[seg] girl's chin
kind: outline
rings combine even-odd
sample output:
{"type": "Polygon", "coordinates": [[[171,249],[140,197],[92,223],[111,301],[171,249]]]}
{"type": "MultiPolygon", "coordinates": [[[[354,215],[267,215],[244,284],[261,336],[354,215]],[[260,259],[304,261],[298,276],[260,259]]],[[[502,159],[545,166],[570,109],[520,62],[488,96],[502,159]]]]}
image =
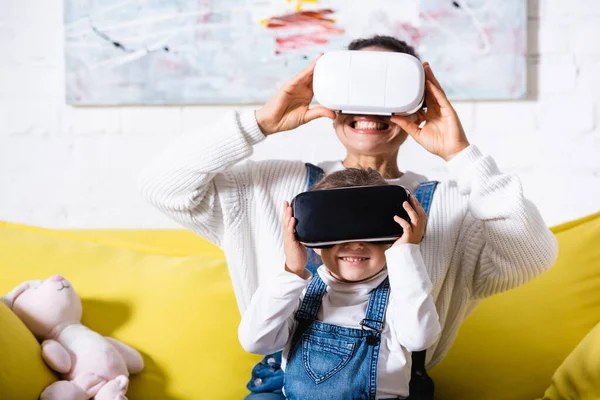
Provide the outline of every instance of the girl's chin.
{"type": "Polygon", "coordinates": [[[336,278],[341,281],[349,283],[359,282],[367,279],[371,277],[372,275],[373,274],[361,273],[355,273],[347,272],[345,273],[341,273],[335,274],[336,278]]]}

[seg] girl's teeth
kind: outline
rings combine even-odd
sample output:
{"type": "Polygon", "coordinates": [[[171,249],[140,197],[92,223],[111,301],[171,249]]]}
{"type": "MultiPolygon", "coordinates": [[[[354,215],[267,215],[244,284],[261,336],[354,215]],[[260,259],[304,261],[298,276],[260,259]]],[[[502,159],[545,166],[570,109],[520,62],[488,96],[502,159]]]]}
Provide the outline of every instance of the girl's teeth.
{"type": "Polygon", "coordinates": [[[345,261],[354,262],[363,261],[367,259],[365,258],[357,258],[347,257],[343,257],[341,258],[345,261]]]}

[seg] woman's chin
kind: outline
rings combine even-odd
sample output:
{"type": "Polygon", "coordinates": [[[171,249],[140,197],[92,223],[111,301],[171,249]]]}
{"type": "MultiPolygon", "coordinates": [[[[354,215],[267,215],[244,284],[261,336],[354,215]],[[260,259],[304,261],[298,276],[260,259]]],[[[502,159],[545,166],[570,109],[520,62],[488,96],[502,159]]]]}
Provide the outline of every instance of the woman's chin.
{"type": "Polygon", "coordinates": [[[384,143],[344,143],[344,147],[345,147],[348,153],[358,154],[362,156],[377,157],[384,157],[393,155],[398,149],[396,148],[392,148],[388,142],[384,143]]]}
{"type": "Polygon", "coordinates": [[[398,140],[394,132],[389,132],[382,134],[366,134],[356,133],[352,131],[347,131],[343,138],[339,137],[344,146],[349,151],[356,152],[363,155],[376,156],[385,153],[395,153],[404,140],[398,140]]]}

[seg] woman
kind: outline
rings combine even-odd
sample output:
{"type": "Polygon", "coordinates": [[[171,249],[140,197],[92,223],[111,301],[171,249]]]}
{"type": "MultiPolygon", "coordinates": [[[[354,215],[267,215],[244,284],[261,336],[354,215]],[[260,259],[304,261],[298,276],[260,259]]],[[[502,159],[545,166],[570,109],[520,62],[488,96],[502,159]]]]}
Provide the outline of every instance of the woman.
{"type": "MultiPolygon", "coordinates": [[[[454,179],[438,184],[432,202],[426,234],[420,247],[433,285],[432,293],[443,329],[440,338],[427,352],[427,368],[440,362],[449,349],[462,322],[482,298],[521,285],[548,269],[556,258],[557,244],[534,205],[523,197],[521,183],[516,176],[501,173],[492,158],[484,155],[468,141],[459,119],[428,64],[425,63],[427,109],[409,117],[383,117],[339,114],[320,106],[310,108],[315,61],[280,88],[270,100],[254,113],[231,113],[212,126],[203,127],[201,132],[181,137],[141,175],[141,188],[151,203],[183,225],[221,247],[225,253],[238,305],[243,313],[258,285],[277,272],[272,266],[284,266],[283,241],[280,226],[282,202],[307,189],[308,170],[303,162],[275,160],[237,164],[251,155],[255,144],[274,134],[290,130],[320,117],[332,118],[336,134],[348,152],[344,160],[325,162],[318,165],[327,173],[350,167],[375,169],[391,183],[405,186],[414,191],[424,178],[412,172],[400,172],[397,162],[398,149],[409,135],[429,152],[444,159],[454,179]]],[[[410,46],[392,37],[375,37],[351,42],[349,50],[392,51],[415,54],[410,46]]],[[[275,391],[281,388],[267,387],[259,377],[248,384],[252,391],[275,391]]]]}

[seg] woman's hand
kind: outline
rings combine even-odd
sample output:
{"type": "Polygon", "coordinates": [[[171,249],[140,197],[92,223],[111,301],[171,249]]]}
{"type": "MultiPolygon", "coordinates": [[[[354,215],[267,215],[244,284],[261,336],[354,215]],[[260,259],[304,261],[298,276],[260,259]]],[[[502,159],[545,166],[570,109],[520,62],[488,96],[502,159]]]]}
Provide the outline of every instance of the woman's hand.
{"type": "Polygon", "coordinates": [[[315,66],[318,58],[293,78],[284,84],[255,114],[259,126],[264,135],[268,135],[279,132],[294,129],[317,118],[324,117],[335,119],[336,115],[334,111],[321,106],[317,106],[313,108],[308,108],[313,97],[313,75],[315,66]]]}
{"type": "Polygon", "coordinates": [[[426,80],[426,99],[427,111],[420,110],[416,114],[416,121],[411,121],[406,117],[392,116],[391,121],[398,125],[428,151],[443,158],[445,161],[449,161],[469,145],[463,128],[456,112],[448,100],[445,93],[433,73],[428,63],[423,63],[426,80]],[[418,127],[424,122],[424,126],[418,127]]]}
{"type": "Polygon", "coordinates": [[[305,247],[299,242],[297,240],[294,234],[294,229],[296,224],[296,220],[293,216],[293,210],[287,201],[285,201],[282,222],[283,229],[284,249],[286,261],[285,262],[285,267],[286,271],[293,273],[304,279],[308,279],[310,276],[310,272],[306,269],[307,259],[307,252],[305,247]]]}
{"type": "Polygon", "coordinates": [[[410,195],[409,202],[404,202],[403,207],[407,212],[410,219],[410,223],[398,216],[394,216],[394,220],[403,228],[403,235],[392,245],[395,246],[402,244],[419,244],[422,240],[425,230],[427,217],[424,210],[416,198],[412,195],[410,195]]]}

